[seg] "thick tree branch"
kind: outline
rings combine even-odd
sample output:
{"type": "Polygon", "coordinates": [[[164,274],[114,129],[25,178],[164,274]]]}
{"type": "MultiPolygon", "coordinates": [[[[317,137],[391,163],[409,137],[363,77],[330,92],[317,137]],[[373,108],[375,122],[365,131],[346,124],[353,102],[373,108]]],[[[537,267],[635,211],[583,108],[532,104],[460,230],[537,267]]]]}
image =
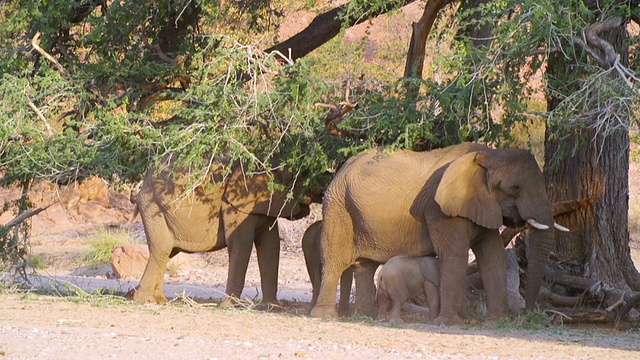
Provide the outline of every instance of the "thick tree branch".
{"type": "MultiPolygon", "coordinates": [[[[352,0],[351,2],[338,7],[316,16],[306,28],[297,34],[286,40],[266,50],[266,52],[278,51],[293,60],[300,59],[327,42],[339,34],[343,24],[342,18],[351,4],[360,0],[352,0]]],[[[402,7],[416,0],[401,0],[397,2],[390,1],[384,6],[372,11],[368,11],[361,17],[350,16],[344,20],[346,27],[350,27],[359,24],[395,9],[402,7]]]]}
{"type": "Polygon", "coordinates": [[[68,17],[68,21],[73,24],[79,23],[85,20],[93,11],[96,7],[101,6],[103,14],[106,13],[107,5],[105,0],[91,0],[86,3],[77,6],[72,8],[70,13],[68,17]]]}
{"type": "Polygon", "coordinates": [[[603,21],[599,21],[586,28],[583,32],[586,42],[578,38],[573,39],[578,45],[582,47],[584,51],[588,53],[590,57],[594,59],[599,66],[605,69],[610,69],[615,65],[618,55],[613,45],[599,36],[604,32],[610,31],[623,25],[623,19],[620,17],[614,17],[603,21]]]}
{"type": "Polygon", "coordinates": [[[38,214],[53,205],[53,203],[36,209],[33,209],[23,212],[15,218],[11,220],[7,223],[4,225],[0,225],[0,228],[4,229],[8,229],[14,226],[18,225],[22,222],[31,217],[38,214]]]}
{"type": "Polygon", "coordinates": [[[429,0],[427,4],[420,20],[412,24],[412,36],[410,41],[410,45],[405,66],[404,77],[422,78],[425,53],[426,42],[435,21],[440,10],[453,0],[429,0]]]}
{"type": "Polygon", "coordinates": [[[168,21],[159,33],[159,47],[164,55],[173,51],[175,45],[181,41],[180,37],[184,35],[185,31],[188,27],[197,25],[198,20],[202,9],[197,1],[189,1],[180,12],[169,17],[168,21]]]}
{"type": "Polygon", "coordinates": [[[44,115],[31,100],[30,102],[29,100],[28,105],[36,114],[39,117],[46,127],[48,136],[52,136],[53,134],[52,128],[44,115]]]}

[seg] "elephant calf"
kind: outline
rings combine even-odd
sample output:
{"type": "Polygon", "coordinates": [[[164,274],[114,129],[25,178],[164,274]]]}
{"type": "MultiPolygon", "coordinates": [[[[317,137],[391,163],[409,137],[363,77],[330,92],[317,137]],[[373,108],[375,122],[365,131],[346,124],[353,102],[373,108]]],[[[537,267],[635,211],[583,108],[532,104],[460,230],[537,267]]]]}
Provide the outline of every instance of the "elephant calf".
{"type": "Polygon", "coordinates": [[[378,283],[378,320],[387,321],[391,323],[401,323],[400,312],[403,304],[412,297],[423,294],[427,297],[429,308],[429,319],[433,320],[438,316],[440,307],[439,274],[439,262],[435,256],[395,256],[388,261],[379,272],[378,283]]]}

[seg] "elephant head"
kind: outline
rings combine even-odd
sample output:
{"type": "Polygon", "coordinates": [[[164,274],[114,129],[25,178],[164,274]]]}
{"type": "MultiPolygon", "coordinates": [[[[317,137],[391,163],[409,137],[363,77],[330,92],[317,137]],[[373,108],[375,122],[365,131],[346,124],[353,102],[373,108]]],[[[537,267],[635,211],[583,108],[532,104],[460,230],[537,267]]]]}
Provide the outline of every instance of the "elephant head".
{"type": "Polygon", "coordinates": [[[526,305],[527,309],[533,309],[537,298],[550,252],[554,245],[553,221],[552,208],[546,194],[544,177],[534,157],[528,151],[517,149],[486,149],[469,153],[452,162],[445,171],[436,192],[435,200],[446,215],[466,218],[481,226],[492,229],[497,229],[503,224],[510,227],[522,227],[528,222],[533,228],[527,249],[528,267],[527,274],[526,305]]]}

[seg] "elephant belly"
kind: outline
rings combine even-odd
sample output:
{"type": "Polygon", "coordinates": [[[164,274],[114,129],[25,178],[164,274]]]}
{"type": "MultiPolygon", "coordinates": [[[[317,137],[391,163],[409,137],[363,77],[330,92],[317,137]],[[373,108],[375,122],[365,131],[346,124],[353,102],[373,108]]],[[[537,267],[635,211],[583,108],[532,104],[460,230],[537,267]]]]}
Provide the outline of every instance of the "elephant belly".
{"type": "Polygon", "coordinates": [[[407,221],[396,224],[387,224],[387,226],[370,227],[364,227],[360,229],[356,229],[355,239],[356,247],[356,258],[366,258],[377,262],[384,263],[394,256],[401,255],[407,255],[420,256],[431,255],[434,251],[427,234],[422,231],[422,225],[415,220],[411,221],[407,221]]]}
{"type": "Polygon", "coordinates": [[[202,215],[207,213],[190,212],[189,216],[184,215],[174,218],[172,221],[168,221],[169,227],[174,235],[174,247],[186,252],[204,252],[218,250],[227,246],[223,236],[220,231],[219,221],[219,217],[212,217],[202,215]]]}

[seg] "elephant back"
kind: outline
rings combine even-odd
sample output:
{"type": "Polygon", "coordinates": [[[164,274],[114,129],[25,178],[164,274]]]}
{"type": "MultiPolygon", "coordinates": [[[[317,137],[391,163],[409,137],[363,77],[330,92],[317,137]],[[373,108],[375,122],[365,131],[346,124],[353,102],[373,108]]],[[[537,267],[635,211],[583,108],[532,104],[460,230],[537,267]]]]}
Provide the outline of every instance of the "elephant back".
{"type": "Polygon", "coordinates": [[[238,210],[245,213],[264,215],[272,217],[300,218],[309,214],[309,206],[302,201],[304,179],[286,170],[276,170],[269,173],[265,172],[249,175],[239,166],[235,166],[227,182],[224,194],[224,200],[238,210]]]}

